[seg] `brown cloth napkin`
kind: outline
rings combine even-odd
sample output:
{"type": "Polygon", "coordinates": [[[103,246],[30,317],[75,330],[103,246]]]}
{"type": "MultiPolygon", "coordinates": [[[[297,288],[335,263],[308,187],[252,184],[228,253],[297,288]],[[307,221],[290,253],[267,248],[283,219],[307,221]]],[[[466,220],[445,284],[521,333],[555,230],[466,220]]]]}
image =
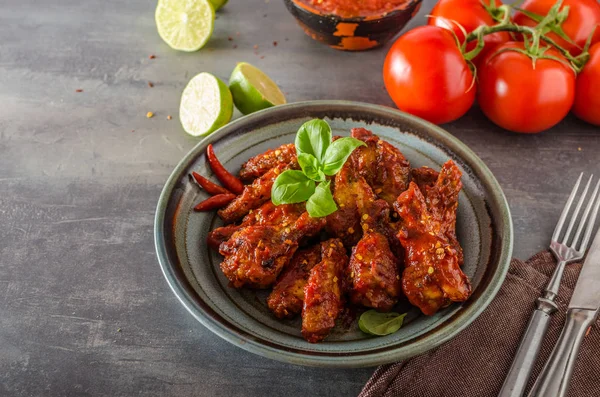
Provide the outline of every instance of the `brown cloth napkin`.
{"type": "MultiPolygon", "coordinates": [[[[397,397],[496,396],[509,369],[520,340],[535,306],[535,300],[542,292],[556,266],[556,261],[550,252],[541,252],[525,262],[513,258],[505,281],[500,291],[489,306],[475,321],[452,340],[422,355],[409,360],[379,367],[360,393],[360,397],[397,397]]],[[[569,397],[583,397],[600,396],[600,330],[595,325],[586,337],[581,347],[569,389],[569,397]]],[[[565,320],[565,313],[582,264],[573,264],[566,267],[557,301],[560,310],[554,314],[532,377],[529,384],[529,389],[542,368],[559,336],[565,320]]]]}

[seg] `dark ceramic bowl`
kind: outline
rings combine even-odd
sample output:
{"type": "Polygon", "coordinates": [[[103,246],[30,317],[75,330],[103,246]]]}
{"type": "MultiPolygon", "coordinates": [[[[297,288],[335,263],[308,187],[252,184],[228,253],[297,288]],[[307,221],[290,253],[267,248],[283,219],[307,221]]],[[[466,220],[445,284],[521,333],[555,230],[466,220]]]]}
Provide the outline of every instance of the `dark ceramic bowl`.
{"type": "Polygon", "coordinates": [[[307,35],[320,42],[338,50],[357,51],[375,48],[384,44],[398,34],[419,10],[423,0],[409,0],[397,9],[383,14],[360,17],[345,18],[332,14],[327,14],[304,3],[300,0],[284,0],[288,9],[296,19],[307,35]]]}
{"type": "Polygon", "coordinates": [[[266,357],[297,364],[332,367],[349,367],[370,366],[398,361],[420,354],[451,339],[474,320],[492,300],[499,289],[507,272],[512,250],[512,226],[509,209],[499,185],[485,164],[466,146],[447,132],[428,122],[390,108],[375,105],[342,101],[312,101],[277,106],[256,112],[232,122],[206,137],[182,159],[166,183],[158,204],[154,229],[157,255],[164,274],[176,296],[195,318],[212,331],[239,347],[266,357]],[[205,152],[208,144],[213,144],[220,159],[229,170],[235,171],[250,157],[294,140],[299,126],[313,118],[325,118],[336,135],[345,136],[354,127],[365,127],[401,150],[413,167],[428,166],[438,169],[449,159],[454,159],[463,173],[463,189],[460,194],[457,216],[457,234],[464,251],[464,271],[471,278],[473,293],[469,300],[461,304],[454,304],[431,316],[420,315],[418,309],[397,307],[398,312],[409,312],[400,331],[390,335],[373,338],[361,332],[355,320],[348,328],[336,327],[324,342],[310,344],[301,337],[301,318],[281,321],[274,317],[265,303],[269,291],[230,288],[220,268],[222,257],[205,245],[208,232],[223,223],[214,212],[194,212],[193,207],[208,196],[187,177],[192,170],[214,179],[206,163],[205,152]]]}

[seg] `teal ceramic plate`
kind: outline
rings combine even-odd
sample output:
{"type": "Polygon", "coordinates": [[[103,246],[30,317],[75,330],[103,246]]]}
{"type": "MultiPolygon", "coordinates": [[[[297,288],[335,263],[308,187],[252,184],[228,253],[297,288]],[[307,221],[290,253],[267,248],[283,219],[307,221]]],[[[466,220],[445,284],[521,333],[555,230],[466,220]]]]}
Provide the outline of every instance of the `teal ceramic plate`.
{"type": "Polygon", "coordinates": [[[335,101],[313,101],[273,107],[236,120],[203,140],[180,162],[166,183],[159,200],[155,221],[155,245],[162,270],[171,288],[181,302],[200,323],[230,342],[244,349],[263,356],[296,364],[333,367],[371,366],[402,360],[422,353],[451,339],[475,319],[487,306],[500,288],[508,268],[512,250],[512,225],[509,209],[499,184],[484,163],[467,147],[444,130],[420,119],[386,107],[353,102],[335,101]],[[465,254],[464,270],[471,280],[474,288],[473,296],[464,304],[455,304],[430,317],[419,315],[416,309],[412,309],[401,331],[384,337],[369,337],[361,332],[356,324],[345,330],[338,326],[323,343],[309,344],[300,335],[300,319],[280,321],[269,312],[265,304],[266,292],[230,288],[219,268],[221,257],[205,245],[207,233],[221,224],[215,213],[196,213],[192,209],[195,204],[207,197],[187,176],[193,170],[207,176],[213,176],[204,159],[206,146],[212,143],[218,156],[229,170],[236,172],[245,160],[270,148],[292,142],[300,125],[311,118],[325,118],[332,127],[335,135],[348,135],[351,127],[365,127],[399,148],[415,167],[426,165],[438,169],[449,159],[453,159],[463,171],[464,188],[459,199],[457,233],[465,254]]]}

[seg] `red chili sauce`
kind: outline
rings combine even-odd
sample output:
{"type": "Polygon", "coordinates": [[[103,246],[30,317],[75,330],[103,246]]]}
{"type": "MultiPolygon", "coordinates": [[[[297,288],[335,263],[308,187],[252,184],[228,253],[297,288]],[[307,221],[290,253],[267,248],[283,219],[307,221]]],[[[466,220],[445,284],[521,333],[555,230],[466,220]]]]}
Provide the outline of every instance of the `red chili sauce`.
{"type": "Polygon", "coordinates": [[[361,17],[380,15],[387,13],[399,8],[409,0],[298,0],[303,3],[325,14],[334,14],[344,18],[361,17]]]}

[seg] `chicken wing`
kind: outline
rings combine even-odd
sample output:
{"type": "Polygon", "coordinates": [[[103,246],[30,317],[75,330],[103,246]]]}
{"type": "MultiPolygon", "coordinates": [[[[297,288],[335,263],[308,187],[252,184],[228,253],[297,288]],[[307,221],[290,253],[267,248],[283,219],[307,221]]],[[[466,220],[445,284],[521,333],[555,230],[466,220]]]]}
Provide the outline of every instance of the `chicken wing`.
{"type": "Polygon", "coordinates": [[[334,236],[341,239],[348,249],[357,244],[362,236],[361,217],[365,212],[368,207],[376,198],[372,190],[363,177],[358,175],[354,166],[352,156],[342,168],[335,178],[333,192],[333,197],[338,206],[338,210],[327,217],[327,230],[334,236]]]}
{"type": "Polygon", "coordinates": [[[428,207],[435,218],[439,223],[441,228],[440,232],[446,235],[450,243],[457,252],[459,265],[463,265],[463,251],[457,239],[456,232],[456,210],[458,206],[458,195],[462,187],[461,176],[463,175],[454,162],[450,160],[443,165],[439,173],[428,167],[423,167],[412,170],[413,181],[415,181],[424,197],[428,207]]]}
{"type": "Polygon", "coordinates": [[[309,248],[297,251],[279,276],[273,289],[267,300],[268,308],[279,318],[290,318],[301,312],[304,299],[304,288],[306,284],[311,270],[321,259],[321,246],[318,244],[309,248]]]}
{"type": "Polygon", "coordinates": [[[391,249],[386,235],[379,230],[386,227],[389,217],[389,206],[384,200],[376,200],[369,211],[362,216],[362,227],[364,231],[363,237],[353,249],[348,268],[347,274],[349,278],[349,293],[351,302],[383,311],[389,311],[397,302],[400,295],[401,288],[399,268],[400,262],[391,249]]]}
{"type": "Polygon", "coordinates": [[[365,178],[367,182],[372,188],[379,198],[384,199],[391,206],[400,194],[408,188],[410,172],[410,165],[399,149],[388,143],[364,128],[353,128],[351,134],[353,137],[362,141],[367,145],[362,147],[357,148],[353,154],[359,175],[365,178]]]}
{"type": "Polygon", "coordinates": [[[273,225],[245,227],[235,232],[228,241],[221,244],[219,252],[225,257],[221,265],[221,269],[233,287],[239,288],[245,285],[254,288],[266,288],[273,284],[281,271],[298,248],[298,243],[302,238],[316,235],[323,227],[325,222],[323,218],[311,218],[305,211],[294,223],[291,227],[281,228],[273,225]]]}
{"type": "MultiPolygon", "coordinates": [[[[395,208],[402,220],[402,230],[398,233],[398,237],[405,250],[405,267],[402,277],[402,288],[410,303],[420,308],[425,315],[432,315],[452,302],[461,302],[467,300],[471,293],[471,286],[467,277],[460,268],[456,250],[442,231],[442,226],[427,207],[426,200],[415,182],[411,182],[408,190],[402,193],[395,204],[395,208]]],[[[446,203],[438,203],[442,209],[446,203]]]]}
{"type": "Polygon", "coordinates": [[[218,211],[218,215],[227,223],[233,222],[245,216],[249,211],[259,207],[271,198],[271,190],[277,176],[290,167],[289,164],[280,163],[262,176],[254,181],[251,185],[246,185],[242,193],[238,196],[228,205],[224,208],[218,211]]]}
{"type": "Polygon", "coordinates": [[[336,320],[343,309],[342,293],[343,289],[343,272],[349,262],[342,242],[338,239],[331,239],[321,243],[321,261],[311,269],[307,283],[304,289],[304,303],[302,313],[302,335],[309,343],[315,343],[324,339],[335,325],[336,320]]]}
{"type": "Polygon", "coordinates": [[[220,245],[231,237],[236,231],[248,226],[261,226],[272,225],[278,228],[283,228],[288,227],[294,223],[302,214],[305,210],[305,203],[293,204],[283,204],[276,207],[270,200],[255,210],[251,210],[249,214],[245,216],[241,224],[237,225],[232,224],[217,228],[211,231],[208,236],[207,241],[208,245],[213,249],[218,250],[220,245]]]}
{"type": "Polygon", "coordinates": [[[288,164],[296,161],[296,153],[295,144],[291,143],[292,144],[285,144],[276,149],[271,149],[250,159],[242,165],[239,175],[242,180],[247,181],[251,181],[263,175],[276,166],[280,164],[288,164]]]}

